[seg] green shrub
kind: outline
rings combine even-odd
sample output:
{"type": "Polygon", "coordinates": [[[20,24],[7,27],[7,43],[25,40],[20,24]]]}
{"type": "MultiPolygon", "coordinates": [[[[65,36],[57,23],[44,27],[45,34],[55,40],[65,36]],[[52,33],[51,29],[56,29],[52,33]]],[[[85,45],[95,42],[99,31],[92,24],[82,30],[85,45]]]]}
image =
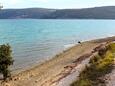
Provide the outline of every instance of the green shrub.
{"type": "Polygon", "coordinates": [[[11,48],[9,44],[4,45],[6,44],[2,45],[0,45],[0,73],[4,75],[3,76],[4,80],[5,80],[9,77],[11,76],[9,68],[10,65],[13,65],[13,61],[11,53],[12,53],[12,52],[11,48]]]}
{"type": "Polygon", "coordinates": [[[78,80],[71,84],[71,86],[105,86],[105,81],[101,79],[98,79],[101,77],[105,75],[106,74],[111,72],[113,68],[112,64],[114,60],[115,56],[114,54],[115,52],[115,43],[112,43],[107,46],[106,47],[107,49],[99,51],[98,53],[99,54],[91,58],[89,64],[91,65],[87,67],[86,65],[86,67],[80,74],[79,80],[78,80]],[[102,53],[99,53],[100,52],[102,53]]]}

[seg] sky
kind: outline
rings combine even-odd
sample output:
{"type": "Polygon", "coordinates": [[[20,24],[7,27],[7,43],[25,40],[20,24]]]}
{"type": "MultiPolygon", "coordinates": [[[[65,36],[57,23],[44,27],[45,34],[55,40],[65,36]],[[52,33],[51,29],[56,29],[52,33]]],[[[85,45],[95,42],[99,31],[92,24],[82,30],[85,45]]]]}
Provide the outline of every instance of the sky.
{"type": "Polygon", "coordinates": [[[73,8],[87,8],[92,7],[107,6],[115,6],[115,0],[0,0],[0,3],[3,5],[5,9],[8,8],[30,8],[34,7],[49,8],[56,8],[60,9],[73,8]]]}

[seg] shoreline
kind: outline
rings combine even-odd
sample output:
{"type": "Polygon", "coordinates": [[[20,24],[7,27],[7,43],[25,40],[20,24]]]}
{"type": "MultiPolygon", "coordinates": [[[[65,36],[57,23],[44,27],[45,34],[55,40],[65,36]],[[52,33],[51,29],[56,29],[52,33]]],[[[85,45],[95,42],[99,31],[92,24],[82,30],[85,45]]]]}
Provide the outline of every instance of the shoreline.
{"type": "MultiPolygon", "coordinates": [[[[93,49],[101,44],[108,42],[115,41],[115,36],[112,37],[109,37],[105,38],[92,40],[90,41],[86,41],[81,44],[83,45],[78,44],[68,49],[63,51],[62,53],[58,54],[51,59],[42,63],[43,64],[40,64],[32,68],[21,72],[13,76],[12,80],[11,80],[6,83],[10,85],[8,86],[27,86],[25,85],[32,86],[51,86],[52,81],[54,81],[60,77],[56,75],[58,75],[64,70],[64,66],[65,67],[72,64],[72,62],[73,62],[81,56],[88,53],[92,52],[93,49]]],[[[3,86],[5,86],[4,84],[3,86]]]]}
{"type": "MultiPolygon", "coordinates": [[[[61,50],[61,52],[59,52],[55,55],[50,58],[50,57],[46,59],[39,62],[36,62],[36,64],[32,64],[26,67],[14,69],[11,70],[13,75],[16,75],[27,70],[29,70],[39,65],[41,65],[53,59],[54,57],[55,59],[58,55],[62,54],[72,48],[76,46],[77,45],[79,44],[77,43],[72,43],[70,44],[64,45],[64,49],[61,50]]],[[[102,37],[98,39],[85,40],[81,43],[88,42],[101,42],[106,41],[106,39],[110,38],[108,39],[112,40],[110,39],[114,38],[114,36],[110,37],[102,37]],[[102,41],[102,40],[103,40],[104,41],[102,41]]]]}

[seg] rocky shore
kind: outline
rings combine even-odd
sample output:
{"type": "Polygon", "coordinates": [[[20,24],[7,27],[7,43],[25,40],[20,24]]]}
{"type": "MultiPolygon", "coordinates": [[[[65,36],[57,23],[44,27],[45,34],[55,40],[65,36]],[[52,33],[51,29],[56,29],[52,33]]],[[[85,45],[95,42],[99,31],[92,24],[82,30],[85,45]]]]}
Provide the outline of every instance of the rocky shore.
{"type": "Polygon", "coordinates": [[[12,75],[12,79],[6,82],[4,82],[0,81],[0,86],[63,86],[58,84],[62,81],[61,80],[67,77],[74,72],[77,71],[78,68],[81,63],[82,65],[82,62],[90,58],[90,56],[92,56],[96,51],[97,50],[102,46],[105,45],[105,44],[115,40],[115,37],[109,37],[107,38],[99,39],[83,42],[80,44],[78,44],[68,49],[57,55],[52,59],[43,63],[42,64],[28,70],[22,72],[13,76],[12,75]]]}

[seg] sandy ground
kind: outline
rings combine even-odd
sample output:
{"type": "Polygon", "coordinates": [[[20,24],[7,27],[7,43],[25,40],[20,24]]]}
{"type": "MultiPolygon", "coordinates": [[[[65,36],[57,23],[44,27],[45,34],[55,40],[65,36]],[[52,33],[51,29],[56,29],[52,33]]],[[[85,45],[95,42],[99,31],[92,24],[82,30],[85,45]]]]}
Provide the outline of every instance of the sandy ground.
{"type": "Polygon", "coordinates": [[[85,69],[86,65],[88,65],[90,58],[88,58],[84,60],[73,69],[69,75],[62,79],[60,81],[53,84],[55,86],[70,86],[72,82],[73,84],[73,81],[76,81],[74,80],[79,79],[79,75],[81,71],[85,69]]]}
{"type": "MultiPolygon", "coordinates": [[[[77,59],[82,57],[83,58],[84,58],[83,55],[87,55],[87,53],[90,57],[90,54],[93,50],[95,48],[98,46],[99,46],[104,43],[108,42],[113,41],[115,40],[115,37],[110,37],[108,38],[102,39],[89,41],[85,42],[84,42],[81,44],[79,44],[57,55],[52,59],[43,63],[43,64],[37,66],[28,70],[22,72],[18,74],[13,76],[12,80],[11,80],[6,83],[4,83],[0,81],[1,82],[0,86],[51,86],[56,82],[61,80],[69,75],[72,69],[72,67],[76,66],[78,65],[74,65],[73,64],[77,59]],[[69,65],[73,65],[69,67],[67,66],[69,65]],[[67,68],[67,71],[66,69],[67,68]]],[[[79,60],[75,63],[78,63],[79,65],[79,60]]]]}

